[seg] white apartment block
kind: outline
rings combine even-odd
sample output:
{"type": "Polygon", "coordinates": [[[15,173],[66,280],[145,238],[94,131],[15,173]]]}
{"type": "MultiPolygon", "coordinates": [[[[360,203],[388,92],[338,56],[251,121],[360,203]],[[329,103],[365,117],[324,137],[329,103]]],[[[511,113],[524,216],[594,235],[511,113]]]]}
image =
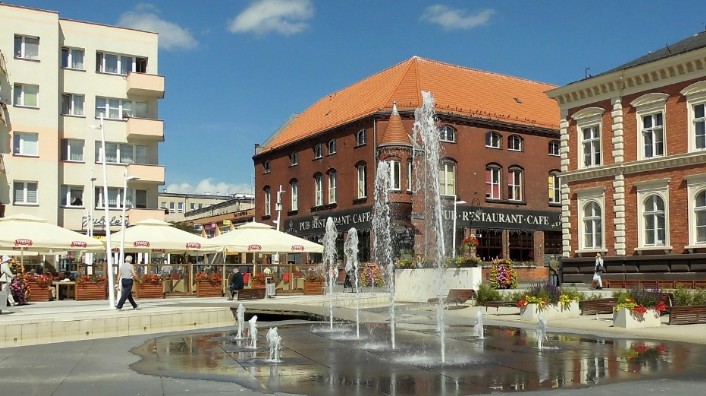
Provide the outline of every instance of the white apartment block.
{"type": "Polygon", "coordinates": [[[92,214],[95,235],[103,234],[105,225],[104,205],[108,205],[111,230],[118,231],[124,202],[129,223],[147,218],[164,219],[164,211],[158,207],[158,188],[165,183],[165,168],[159,164],[159,143],[164,141],[164,126],[158,115],[158,101],[164,97],[164,77],[158,74],[158,35],[154,33],[61,18],[57,12],[0,4],[0,203],[4,208],[4,216],[22,213],[41,217],[52,223],[81,232],[86,232],[88,219],[92,214]],[[106,149],[102,151],[101,114],[106,149]],[[102,193],[105,179],[109,188],[107,197],[102,193]],[[107,164],[107,179],[103,175],[103,159],[107,164]]]}

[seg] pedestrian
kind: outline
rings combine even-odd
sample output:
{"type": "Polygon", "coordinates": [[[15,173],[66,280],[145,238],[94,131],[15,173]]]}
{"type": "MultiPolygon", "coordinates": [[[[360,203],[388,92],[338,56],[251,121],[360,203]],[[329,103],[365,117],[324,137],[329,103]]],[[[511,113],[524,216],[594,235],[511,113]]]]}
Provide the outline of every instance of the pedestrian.
{"type": "Polygon", "coordinates": [[[126,256],[124,262],[120,267],[118,277],[122,291],[122,293],[118,303],[115,309],[121,310],[126,300],[129,300],[134,310],[138,309],[138,305],[134,300],[132,294],[133,281],[137,279],[137,274],[133,264],[132,263],[133,260],[131,256],[126,256]]]}
{"type": "Polygon", "coordinates": [[[603,273],[605,269],[604,270],[603,260],[600,253],[597,253],[595,263],[595,269],[593,279],[596,283],[596,289],[602,289],[602,273],[603,273]]]}
{"type": "Polygon", "coordinates": [[[241,274],[237,265],[234,269],[234,273],[231,275],[229,285],[229,294],[228,300],[233,300],[237,294],[240,289],[241,291],[244,287],[244,281],[242,273],[241,274]]]}
{"type": "MultiPolygon", "coordinates": [[[[10,264],[13,258],[7,255],[2,255],[2,262],[0,266],[0,289],[9,288],[14,277],[14,275],[11,269],[10,264]]],[[[8,290],[8,302],[11,306],[15,306],[18,304],[15,301],[11,290],[8,290]]]]}

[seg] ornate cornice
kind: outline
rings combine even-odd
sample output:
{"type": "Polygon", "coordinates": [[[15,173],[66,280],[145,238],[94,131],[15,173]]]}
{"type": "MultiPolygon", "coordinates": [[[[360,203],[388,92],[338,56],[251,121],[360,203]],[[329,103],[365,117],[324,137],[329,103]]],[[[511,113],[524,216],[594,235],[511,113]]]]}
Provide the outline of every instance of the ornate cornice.
{"type": "Polygon", "coordinates": [[[620,174],[633,174],[658,170],[665,170],[687,166],[706,163],[706,152],[698,152],[696,153],[689,153],[654,159],[635,161],[585,169],[567,172],[562,172],[560,176],[562,180],[567,183],[610,177],[613,177],[620,174]]]}

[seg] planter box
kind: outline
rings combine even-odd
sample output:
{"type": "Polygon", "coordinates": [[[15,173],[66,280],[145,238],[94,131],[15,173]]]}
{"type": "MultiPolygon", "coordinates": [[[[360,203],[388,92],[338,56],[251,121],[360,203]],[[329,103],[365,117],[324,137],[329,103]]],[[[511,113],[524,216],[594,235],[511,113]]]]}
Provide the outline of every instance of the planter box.
{"type": "Polygon", "coordinates": [[[622,308],[613,313],[613,326],[623,328],[638,328],[659,327],[661,324],[660,314],[654,309],[648,309],[644,315],[635,314],[626,308],[622,308]]]}
{"type": "Polygon", "coordinates": [[[101,282],[99,283],[92,283],[76,284],[75,291],[75,300],[99,300],[106,299],[107,293],[107,282],[101,282]]]}
{"type": "Polygon", "coordinates": [[[395,300],[402,302],[426,302],[431,298],[439,297],[439,295],[446,296],[450,289],[470,289],[477,290],[482,281],[482,268],[478,267],[464,267],[462,268],[447,268],[442,270],[441,285],[439,284],[440,278],[438,269],[429,268],[413,269],[395,269],[395,300]]]}
{"type": "Polygon", "coordinates": [[[304,295],[325,295],[325,282],[321,281],[308,281],[304,280],[304,295]]]}
{"type": "Polygon", "coordinates": [[[30,292],[28,301],[33,302],[39,302],[50,301],[51,297],[51,291],[48,285],[43,287],[39,286],[36,282],[25,282],[30,292]]]}
{"type": "Polygon", "coordinates": [[[533,303],[521,308],[520,313],[520,320],[522,321],[538,323],[540,316],[547,320],[556,320],[561,319],[576,318],[580,317],[579,303],[576,300],[565,306],[560,305],[562,304],[555,304],[547,305],[541,310],[539,310],[538,305],[533,303]]]}
{"type": "Polygon", "coordinates": [[[164,298],[163,282],[157,284],[145,283],[138,283],[136,288],[135,293],[138,298],[164,298]]]}
{"type": "Polygon", "coordinates": [[[211,284],[211,282],[207,281],[198,281],[196,284],[196,297],[223,297],[223,290],[221,284],[219,283],[215,285],[211,284]]]}

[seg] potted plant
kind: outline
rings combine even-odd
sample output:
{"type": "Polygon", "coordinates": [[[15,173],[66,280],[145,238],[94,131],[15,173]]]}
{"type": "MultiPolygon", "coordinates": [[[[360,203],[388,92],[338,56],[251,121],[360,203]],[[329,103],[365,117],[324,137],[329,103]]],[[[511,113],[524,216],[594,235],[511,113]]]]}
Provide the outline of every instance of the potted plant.
{"type": "Polygon", "coordinates": [[[548,283],[542,284],[538,283],[529,288],[525,294],[518,300],[517,305],[520,308],[521,320],[535,322],[539,320],[539,316],[549,319],[559,319],[575,317],[580,317],[580,312],[578,302],[580,299],[580,293],[574,289],[564,289],[548,283]]]}
{"type": "Polygon", "coordinates": [[[622,292],[616,292],[618,300],[613,317],[614,327],[630,328],[659,327],[661,323],[660,314],[668,308],[662,298],[663,293],[658,289],[646,289],[641,285],[622,292]]]}
{"type": "Polygon", "coordinates": [[[38,275],[30,273],[25,275],[24,279],[27,287],[28,293],[27,292],[28,301],[32,301],[36,302],[41,301],[49,301],[51,298],[51,293],[50,286],[53,279],[51,275],[38,275]]]}
{"type": "Polygon", "coordinates": [[[325,284],[326,282],[325,278],[321,272],[311,269],[307,271],[307,272],[304,278],[304,295],[323,295],[325,292],[325,284]]]}
{"type": "Polygon", "coordinates": [[[163,280],[160,275],[156,274],[146,274],[137,284],[136,293],[137,297],[142,298],[164,298],[163,284],[163,280]]]}
{"type": "Polygon", "coordinates": [[[490,278],[490,283],[493,288],[498,289],[513,289],[517,287],[517,273],[513,266],[513,262],[508,259],[496,259],[491,263],[490,278]]]}
{"type": "Polygon", "coordinates": [[[214,273],[210,274],[208,273],[202,272],[197,274],[195,278],[196,282],[196,297],[222,297],[223,293],[222,276],[218,273],[214,273]]]}
{"type": "Polygon", "coordinates": [[[106,277],[100,275],[93,274],[89,275],[78,276],[76,280],[75,297],[76,300],[86,300],[105,299],[107,295],[107,281],[106,277]]]}
{"type": "Polygon", "coordinates": [[[362,287],[370,287],[372,286],[377,287],[381,287],[385,286],[384,273],[378,265],[368,265],[363,268],[360,281],[362,287]]]}
{"type": "Polygon", "coordinates": [[[256,288],[264,288],[265,286],[265,275],[262,273],[256,273],[252,275],[251,280],[251,287],[256,288]]]}

